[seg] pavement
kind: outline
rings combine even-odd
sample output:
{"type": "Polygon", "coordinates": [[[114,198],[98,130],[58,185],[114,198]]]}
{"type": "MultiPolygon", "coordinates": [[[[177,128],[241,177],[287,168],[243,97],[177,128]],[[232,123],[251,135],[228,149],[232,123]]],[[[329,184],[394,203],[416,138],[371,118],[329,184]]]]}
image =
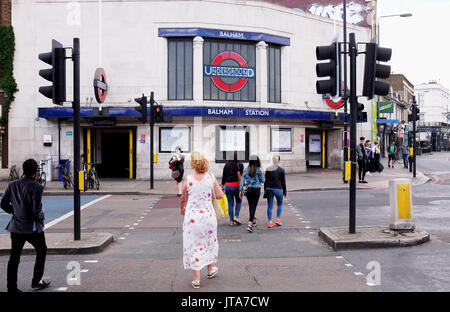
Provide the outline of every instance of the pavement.
{"type": "Polygon", "coordinates": [[[348,227],[335,227],[321,228],[318,235],[335,250],[351,249],[370,248],[401,247],[415,246],[430,241],[430,234],[421,230],[415,230],[410,232],[400,233],[392,230],[387,226],[362,226],[360,227],[356,227],[355,234],[350,234],[348,227]]]}
{"type": "MultiPolygon", "coordinates": [[[[100,190],[89,190],[80,192],[83,195],[104,195],[108,194],[125,195],[176,195],[177,192],[174,180],[154,180],[154,189],[150,189],[150,182],[146,180],[110,179],[100,179],[100,190]]],[[[286,175],[287,191],[313,191],[336,190],[345,190],[349,188],[349,184],[342,181],[342,171],[333,169],[320,169],[310,168],[306,173],[292,173],[286,175]]],[[[381,174],[377,173],[367,173],[366,178],[368,184],[363,184],[357,183],[357,189],[389,188],[389,180],[395,178],[411,178],[413,185],[420,185],[426,183],[430,178],[418,170],[415,178],[412,178],[412,174],[399,163],[394,169],[387,166],[387,159],[382,159],[385,169],[381,174]]],[[[48,181],[43,195],[68,195],[73,194],[73,189],[64,190],[62,182],[58,181],[48,181]]],[[[0,193],[6,188],[8,182],[5,180],[0,180],[0,193]]]]}
{"type": "MultiPolygon", "coordinates": [[[[158,180],[154,181],[154,189],[150,190],[149,181],[135,180],[126,180],[102,179],[100,182],[100,190],[92,190],[80,193],[83,195],[126,195],[130,196],[137,195],[149,195],[157,201],[162,197],[166,197],[176,195],[176,188],[173,180],[158,180]]],[[[46,232],[48,236],[49,253],[54,254],[74,254],[97,253],[102,251],[111,243],[115,240],[114,235],[106,231],[99,233],[82,235],[81,241],[73,241],[67,232],[59,233],[46,232]]],[[[342,171],[338,170],[324,169],[311,169],[304,173],[287,174],[286,178],[287,184],[288,192],[305,191],[348,190],[349,185],[342,182],[342,171]]],[[[395,168],[389,168],[384,159],[385,169],[381,174],[377,173],[368,173],[366,180],[370,183],[364,184],[357,184],[357,188],[362,189],[366,189],[387,188],[391,179],[396,178],[411,178],[412,174],[409,171],[398,164],[395,168]]],[[[69,195],[73,194],[73,190],[64,190],[60,181],[49,181],[44,192],[44,196],[57,195],[69,195]]],[[[9,254],[10,248],[10,240],[8,234],[0,234],[0,255],[9,254]]],[[[425,183],[430,179],[418,170],[417,177],[411,180],[413,185],[420,185],[425,183]]],[[[8,181],[0,181],[0,190],[4,190],[7,185],[8,181]]],[[[365,247],[361,242],[361,237],[359,237],[356,244],[360,247],[365,247]]],[[[83,228],[85,231],[89,231],[89,224],[83,228]]],[[[26,252],[30,249],[30,245],[25,247],[26,252]]],[[[121,208],[128,206],[125,202],[121,208]]],[[[72,223],[67,227],[72,227],[72,223]]]]}

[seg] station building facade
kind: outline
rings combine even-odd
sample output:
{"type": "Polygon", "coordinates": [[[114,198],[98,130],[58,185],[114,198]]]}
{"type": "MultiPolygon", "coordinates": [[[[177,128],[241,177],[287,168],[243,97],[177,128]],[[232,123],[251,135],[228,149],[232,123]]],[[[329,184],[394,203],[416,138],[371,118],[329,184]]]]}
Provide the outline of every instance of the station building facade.
{"type": "MultiPolygon", "coordinates": [[[[50,50],[52,38],[70,48],[74,37],[80,38],[81,52],[81,143],[84,160],[98,164],[99,177],[120,177],[132,179],[148,179],[150,164],[150,140],[154,139],[155,179],[170,179],[168,161],[175,148],[180,145],[187,159],[193,150],[202,150],[210,160],[211,171],[220,177],[225,160],[236,151],[244,163],[253,154],[257,154],[266,168],[275,152],[281,156],[281,164],[288,173],[305,172],[308,167],[342,168],[344,110],[331,108],[325,99],[315,91],[316,45],[330,45],[336,34],[342,42],[342,22],[266,1],[213,0],[199,1],[38,1],[15,0],[12,4],[12,18],[16,39],[14,70],[19,89],[9,115],[9,163],[18,164],[29,157],[52,162],[52,177],[56,179],[58,159],[73,159],[72,62],[67,60],[67,102],[60,106],[53,105],[50,100],[38,93],[38,87],[49,84],[37,74],[47,65],[38,60],[38,54],[50,50]],[[154,138],[150,138],[149,125],[140,122],[134,99],[154,92],[154,99],[173,120],[155,124],[154,138]],[[93,80],[97,67],[104,70],[108,87],[106,99],[102,104],[97,103],[94,94],[93,80]]],[[[358,42],[370,42],[370,27],[348,23],[347,33],[355,33],[358,42]]],[[[364,58],[362,54],[358,59],[358,94],[361,94],[364,58]]],[[[358,124],[358,136],[370,137],[370,121],[358,124]]],[[[361,98],[370,119],[371,107],[361,98]]],[[[365,21],[370,21],[370,12],[366,13],[365,21]]],[[[189,174],[190,167],[187,161],[186,168],[189,174]]]]}

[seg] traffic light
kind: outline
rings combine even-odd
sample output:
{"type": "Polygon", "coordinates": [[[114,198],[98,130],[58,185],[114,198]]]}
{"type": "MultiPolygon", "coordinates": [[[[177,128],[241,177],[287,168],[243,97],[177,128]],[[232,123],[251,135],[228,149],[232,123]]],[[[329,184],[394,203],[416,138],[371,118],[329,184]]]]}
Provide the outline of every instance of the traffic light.
{"type": "Polygon", "coordinates": [[[420,111],[419,107],[415,106],[415,120],[418,121],[420,120],[420,111]]]}
{"type": "Polygon", "coordinates": [[[66,98],[66,75],[65,50],[61,43],[53,39],[52,42],[52,51],[45,53],[40,53],[38,58],[53,67],[49,69],[43,69],[39,71],[39,75],[45,79],[52,82],[52,86],[43,86],[39,87],[39,92],[48,98],[51,98],[54,104],[62,105],[66,98]]]}
{"type": "Polygon", "coordinates": [[[153,106],[153,111],[152,113],[154,117],[154,122],[157,123],[163,122],[163,106],[158,104],[157,104],[153,106]]]}
{"type": "Polygon", "coordinates": [[[360,121],[367,120],[367,112],[364,112],[364,105],[361,103],[357,103],[357,120],[360,121]]]}
{"type": "Polygon", "coordinates": [[[328,46],[316,46],[316,56],[317,60],[329,60],[329,62],[317,63],[316,66],[316,71],[317,77],[330,77],[329,79],[316,81],[316,90],[318,94],[329,94],[334,97],[339,96],[340,82],[340,72],[339,67],[340,59],[339,46],[337,42],[335,42],[328,46]]]}
{"type": "Polygon", "coordinates": [[[141,115],[139,118],[139,120],[143,123],[145,123],[147,120],[147,99],[145,95],[143,93],[141,98],[135,98],[135,100],[140,106],[135,108],[141,115]]]}
{"type": "Polygon", "coordinates": [[[365,62],[364,76],[363,89],[363,96],[365,96],[369,99],[373,98],[375,94],[378,95],[389,95],[390,85],[384,82],[376,81],[376,78],[385,79],[389,78],[391,69],[390,65],[377,64],[377,61],[386,62],[390,60],[392,53],[392,49],[379,47],[376,43],[366,43],[365,62]]]}
{"type": "Polygon", "coordinates": [[[420,108],[415,105],[414,104],[411,108],[411,112],[408,115],[408,122],[419,121],[420,119],[420,108]]]}

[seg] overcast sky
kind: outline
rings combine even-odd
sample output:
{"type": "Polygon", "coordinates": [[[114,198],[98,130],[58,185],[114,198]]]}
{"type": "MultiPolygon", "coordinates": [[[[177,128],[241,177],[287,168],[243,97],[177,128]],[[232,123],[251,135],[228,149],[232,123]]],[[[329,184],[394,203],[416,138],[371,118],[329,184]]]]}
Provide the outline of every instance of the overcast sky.
{"type": "Polygon", "coordinates": [[[380,31],[380,46],[392,48],[393,52],[390,64],[394,73],[403,73],[411,83],[418,84],[434,80],[438,81],[448,89],[450,88],[450,0],[378,0],[378,17],[385,15],[405,13],[412,13],[412,17],[388,17],[379,19],[380,31]]]}

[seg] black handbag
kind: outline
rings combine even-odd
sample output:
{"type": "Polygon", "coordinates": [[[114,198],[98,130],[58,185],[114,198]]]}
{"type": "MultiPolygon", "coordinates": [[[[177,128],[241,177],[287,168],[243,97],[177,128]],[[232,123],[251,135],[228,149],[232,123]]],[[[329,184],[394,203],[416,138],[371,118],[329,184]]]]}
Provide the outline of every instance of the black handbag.
{"type": "Polygon", "coordinates": [[[269,198],[273,193],[273,191],[271,190],[267,190],[267,188],[264,192],[263,198],[269,198]]]}

